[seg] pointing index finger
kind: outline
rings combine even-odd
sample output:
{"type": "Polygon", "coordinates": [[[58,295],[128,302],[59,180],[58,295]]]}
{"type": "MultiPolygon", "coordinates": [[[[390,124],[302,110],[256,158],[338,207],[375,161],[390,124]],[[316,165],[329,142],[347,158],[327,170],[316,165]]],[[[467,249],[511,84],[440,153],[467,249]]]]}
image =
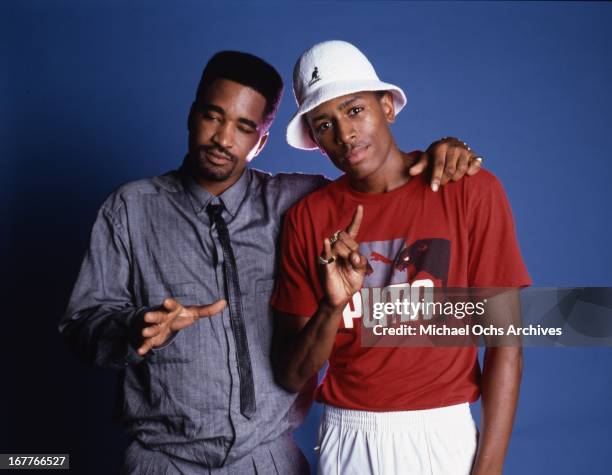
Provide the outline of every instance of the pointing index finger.
{"type": "Polygon", "coordinates": [[[353,216],[352,222],[350,224],[347,229],[347,233],[353,238],[357,236],[361,223],[363,216],[363,205],[358,205],[356,210],[353,216]]]}
{"type": "Polygon", "coordinates": [[[203,318],[212,316],[217,314],[221,312],[227,306],[227,302],[224,298],[208,305],[196,306],[195,309],[197,316],[197,318],[203,318]]]}

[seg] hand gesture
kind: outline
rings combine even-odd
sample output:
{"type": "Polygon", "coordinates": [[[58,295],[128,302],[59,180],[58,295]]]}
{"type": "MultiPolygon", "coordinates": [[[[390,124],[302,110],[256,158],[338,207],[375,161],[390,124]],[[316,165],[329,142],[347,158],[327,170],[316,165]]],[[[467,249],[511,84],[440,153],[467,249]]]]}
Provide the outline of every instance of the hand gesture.
{"type": "Polygon", "coordinates": [[[426,152],[422,153],[417,162],[409,168],[409,172],[412,176],[420,174],[429,167],[433,166],[432,171],[431,187],[434,192],[438,190],[440,185],[444,186],[451,180],[458,181],[466,175],[470,176],[479,173],[483,158],[476,155],[466,143],[454,137],[446,137],[431,144],[428,148],[426,152]]]}
{"type": "Polygon", "coordinates": [[[345,231],[339,231],[333,235],[333,244],[329,238],[324,239],[324,249],[319,261],[323,266],[323,275],[324,291],[328,302],[332,307],[343,309],[355,293],[361,289],[366,269],[367,259],[359,253],[359,246],[355,240],[363,217],[363,208],[360,204],[356,210],[351,223],[345,231]]]}
{"type": "Polygon", "coordinates": [[[164,344],[172,333],[181,330],[190,326],[201,318],[209,317],[219,313],[227,306],[226,300],[219,300],[210,305],[194,306],[185,307],[176,300],[172,298],[166,298],[159,310],[146,312],[143,317],[145,327],[141,330],[142,342],[137,351],[139,355],[143,356],[153,348],[158,347],[164,344]]]}

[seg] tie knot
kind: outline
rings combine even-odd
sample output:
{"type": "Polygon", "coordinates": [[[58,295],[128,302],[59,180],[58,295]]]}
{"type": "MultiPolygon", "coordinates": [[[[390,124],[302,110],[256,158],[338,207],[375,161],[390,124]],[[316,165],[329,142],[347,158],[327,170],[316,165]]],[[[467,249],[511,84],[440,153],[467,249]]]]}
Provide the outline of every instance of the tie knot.
{"type": "Polygon", "coordinates": [[[212,203],[207,205],[207,211],[212,218],[214,219],[220,217],[224,207],[222,204],[212,204],[212,203]]]}

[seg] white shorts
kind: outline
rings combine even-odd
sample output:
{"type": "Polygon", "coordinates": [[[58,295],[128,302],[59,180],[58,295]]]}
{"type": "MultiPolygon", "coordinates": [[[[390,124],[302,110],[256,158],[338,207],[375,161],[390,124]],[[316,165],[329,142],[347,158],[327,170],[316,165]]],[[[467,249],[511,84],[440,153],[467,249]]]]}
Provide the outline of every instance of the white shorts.
{"type": "Polygon", "coordinates": [[[326,405],[319,430],[318,450],[319,454],[318,475],[363,475],[368,474],[389,475],[398,474],[461,475],[470,473],[477,446],[477,432],[468,403],[434,409],[391,412],[376,412],[342,409],[326,405]]]}

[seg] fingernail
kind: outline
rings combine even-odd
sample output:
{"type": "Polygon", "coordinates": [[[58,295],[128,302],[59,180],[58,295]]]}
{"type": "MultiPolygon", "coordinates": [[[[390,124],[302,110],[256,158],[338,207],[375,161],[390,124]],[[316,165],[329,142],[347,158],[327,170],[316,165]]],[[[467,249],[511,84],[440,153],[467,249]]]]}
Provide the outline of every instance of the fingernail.
{"type": "Polygon", "coordinates": [[[435,183],[432,183],[431,187],[433,191],[433,192],[437,192],[439,188],[439,184],[437,182],[433,182],[435,183]]]}

